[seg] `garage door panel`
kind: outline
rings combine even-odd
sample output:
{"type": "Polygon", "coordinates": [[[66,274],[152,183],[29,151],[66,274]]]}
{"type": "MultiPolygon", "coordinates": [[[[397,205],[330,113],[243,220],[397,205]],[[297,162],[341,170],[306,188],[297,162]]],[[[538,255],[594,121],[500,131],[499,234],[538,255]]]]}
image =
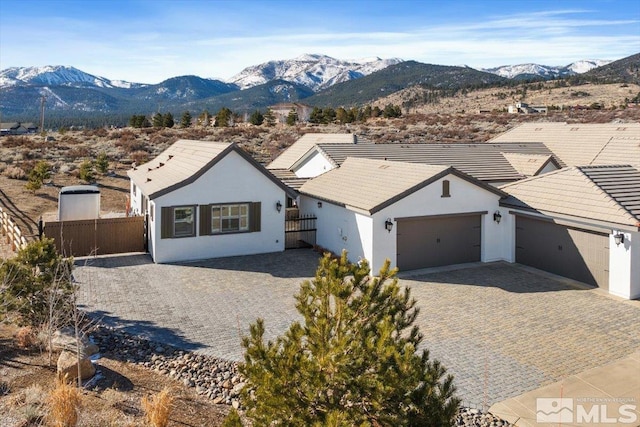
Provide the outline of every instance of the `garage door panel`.
{"type": "Polygon", "coordinates": [[[608,273],[609,259],[608,234],[559,225],[552,222],[517,216],[516,221],[516,261],[520,263],[593,285],[608,289],[608,273]]]}
{"type": "Polygon", "coordinates": [[[397,227],[397,265],[402,270],[406,270],[480,261],[481,241],[480,215],[467,216],[428,218],[423,218],[412,220],[398,220],[397,227]]]}

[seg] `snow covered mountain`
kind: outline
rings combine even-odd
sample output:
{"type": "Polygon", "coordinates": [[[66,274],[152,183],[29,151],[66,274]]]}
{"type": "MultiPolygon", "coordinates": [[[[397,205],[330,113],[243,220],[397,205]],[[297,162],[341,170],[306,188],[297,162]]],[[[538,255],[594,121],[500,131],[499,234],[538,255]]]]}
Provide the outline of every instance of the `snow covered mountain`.
{"type": "Polygon", "coordinates": [[[110,80],[103,77],[96,76],[89,74],[70,66],[43,66],[39,67],[14,67],[5,69],[0,72],[0,88],[21,85],[91,87],[114,88],[124,88],[128,89],[145,86],[145,85],[118,80],[110,80]]]}
{"type": "Polygon", "coordinates": [[[401,63],[402,59],[394,58],[390,59],[370,58],[349,61],[339,60],[325,55],[311,54],[306,54],[290,60],[275,60],[246,68],[242,71],[227,81],[233,83],[244,89],[263,84],[273,80],[285,80],[308,87],[314,91],[318,91],[329,87],[335,84],[365,76],[394,64],[401,63]]]}
{"type": "Polygon", "coordinates": [[[512,79],[517,78],[529,78],[537,76],[546,79],[551,79],[559,77],[585,73],[590,70],[607,64],[613,61],[603,60],[580,60],[565,66],[548,66],[531,63],[514,65],[508,65],[481,70],[488,72],[504,77],[512,79]]]}

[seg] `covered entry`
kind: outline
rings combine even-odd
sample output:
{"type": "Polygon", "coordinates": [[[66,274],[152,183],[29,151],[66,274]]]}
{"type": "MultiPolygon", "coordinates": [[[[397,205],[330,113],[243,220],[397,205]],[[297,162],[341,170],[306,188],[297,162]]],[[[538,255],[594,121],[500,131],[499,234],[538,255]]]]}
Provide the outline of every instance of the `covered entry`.
{"type": "Polygon", "coordinates": [[[481,214],[477,213],[465,214],[408,218],[397,218],[397,265],[400,270],[409,270],[472,262],[479,262],[481,258],[481,214]]]}
{"type": "Polygon", "coordinates": [[[516,215],[516,262],[606,289],[609,287],[609,240],[608,233],[594,231],[558,224],[548,220],[538,219],[520,215],[516,215]]]}

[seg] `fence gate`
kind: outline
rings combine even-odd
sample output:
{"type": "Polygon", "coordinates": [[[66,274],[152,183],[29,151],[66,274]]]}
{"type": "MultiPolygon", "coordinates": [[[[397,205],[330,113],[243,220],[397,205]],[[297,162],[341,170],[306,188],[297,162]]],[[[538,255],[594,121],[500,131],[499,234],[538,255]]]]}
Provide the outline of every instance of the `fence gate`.
{"type": "Polygon", "coordinates": [[[316,243],[316,223],[317,217],[312,214],[300,216],[285,219],[285,249],[313,247],[316,243]]]}
{"type": "Polygon", "coordinates": [[[141,216],[134,217],[106,218],[87,220],[61,221],[48,221],[44,223],[44,235],[54,239],[57,250],[66,256],[83,256],[145,251],[145,217],[141,216]]]}

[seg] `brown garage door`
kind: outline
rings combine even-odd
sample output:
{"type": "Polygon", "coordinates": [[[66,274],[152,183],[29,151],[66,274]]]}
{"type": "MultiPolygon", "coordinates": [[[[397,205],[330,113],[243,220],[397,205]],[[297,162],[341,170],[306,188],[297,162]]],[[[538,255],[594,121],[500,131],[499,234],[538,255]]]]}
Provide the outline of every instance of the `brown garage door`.
{"type": "Polygon", "coordinates": [[[405,218],[397,218],[397,265],[400,270],[408,270],[480,261],[481,255],[481,215],[470,215],[468,216],[405,218]]]}
{"type": "Polygon", "coordinates": [[[555,223],[516,215],[516,262],[606,289],[608,289],[609,273],[609,241],[608,234],[560,225],[555,223]]]}

